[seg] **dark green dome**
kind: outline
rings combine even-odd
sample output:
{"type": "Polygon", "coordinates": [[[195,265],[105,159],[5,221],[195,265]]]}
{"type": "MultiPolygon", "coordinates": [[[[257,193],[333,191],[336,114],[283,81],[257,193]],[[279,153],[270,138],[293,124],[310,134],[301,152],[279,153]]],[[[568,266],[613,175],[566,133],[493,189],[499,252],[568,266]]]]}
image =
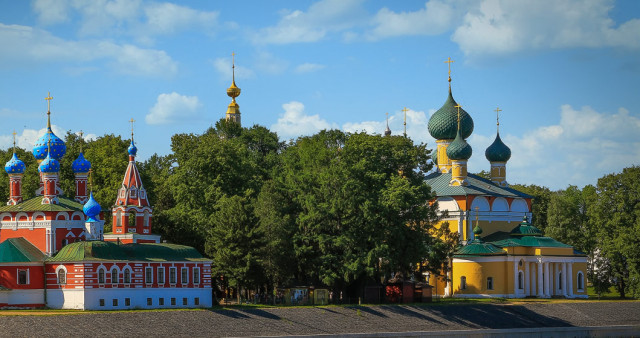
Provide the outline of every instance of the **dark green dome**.
{"type": "Polygon", "coordinates": [[[432,156],[431,156],[433,164],[436,165],[438,164],[437,159],[437,152],[434,152],[432,156]]]}
{"type": "Polygon", "coordinates": [[[541,231],[536,227],[530,224],[528,221],[526,216],[524,216],[522,222],[509,233],[513,236],[541,236],[543,235],[541,231]]]}
{"type": "MultiPolygon", "coordinates": [[[[457,128],[457,121],[458,109],[454,107],[458,104],[456,102],[453,98],[450,90],[449,95],[444,105],[431,116],[428,125],[428,130],[431,136],[437,140],[452,139],[456,138],[457,128]]],[[[464,109],[460,108],[461,126],[461,134],[464,139],[468,138],[472,133],[474,128],[474,123],[472,118],[464,109]]]]}
{"type": "Polygon", "coordinates": [[[450,160],[467,160],[471,157],[472,153],[472,149],[470,145],[462,138],[460,132],[458,132],[454,140],[447,148],[446,153],[450,160]]]}
{"type": "Polygon", "coordinates": [[[485,156],[489,162],[506,162],[510,159],[511,155],[511,151],[509,147],[504,144],[501,139],[499,133],[498,133],[493,143],[487,148],[485,152],[485,156]]]}

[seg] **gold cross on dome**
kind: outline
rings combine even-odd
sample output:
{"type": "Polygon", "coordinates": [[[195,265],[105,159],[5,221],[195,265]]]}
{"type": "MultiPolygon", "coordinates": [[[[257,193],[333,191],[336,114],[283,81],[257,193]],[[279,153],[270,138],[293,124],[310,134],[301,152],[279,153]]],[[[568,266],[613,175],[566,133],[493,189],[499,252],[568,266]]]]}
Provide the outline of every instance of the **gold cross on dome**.
{"type": "Polygon", "coordinates": [[[16,136],[17,134],[15,130],[14,130],[12,134],[13,136],[13,151],[15,154],[16,140],[16,136]]]}
{"type": "Polygon", "coordinates": [[[453,59],[452,61],[450,57],[448,57],[447,61],[443,61],[448,64],[448,81],[451,82],[451,63],[455,62],[453,59]]]}
{"type": "Polygon", "coordinates": [[[456,108],[457,108],[457,115],[458,125],[460,122],[460,118],[461,120],[460,114],[460,110],[461,106],[458,104],[453,107],[456,108]]]}
{"type": "Polygon", "coordinates": [[[496,118],[498,127],[499,125],[499,112],[503,111],[498,107],[494,110],[496,113],[496,118]]]}
{"type": "Polygon", "coordinates": [[[133,139],[134,129],[134,123],[135,121],[132,117],[129,121],[131,124],[131,133],[133,139]]]}
{"type": "Polygon", "coordinates": [[[48,92],[48,96],[44,99],[48,101],[48,112],[50,112],[50,100],[54,99],[53,98],[50,94],[50,92],[48,92]]]}

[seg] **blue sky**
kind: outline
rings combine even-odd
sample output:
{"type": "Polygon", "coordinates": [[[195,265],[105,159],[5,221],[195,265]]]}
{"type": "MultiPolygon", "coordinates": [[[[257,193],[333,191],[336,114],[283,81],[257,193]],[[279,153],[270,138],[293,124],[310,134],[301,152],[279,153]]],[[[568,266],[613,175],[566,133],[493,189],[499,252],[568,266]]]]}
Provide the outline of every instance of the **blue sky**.
{"type": "Polygon", "coordinates": [[[408,135],[415,140],[436,146],[426,127],[430,115],[444,103],[447,93],[447,58],[452,57],[453,96],[474,117],[475,131],[468,140],[475,152],[468,165],[471,173],[490,168],[483,153],[495,136],[495,108],[501,107],[501,137],[513,152],[507,171],[508,182],[544,185],[554,189],[595,184],[600,176],[640,163],[640,1],[487,1],[372,1],[350,0],[295,1],[147,1],[91,0],[22,1],[0,0],[0,147],[10,148],[14,128],[21,146],[29,149],[46,124],[46,94],[51,91],[52,122],[57,135],[83,130],[89,137],[112,133],[129,138],[129,119],[134,117],[139,159],[170,152],[170,137],[177,133],[200,133],[224,115],[230,99],[225,92],[231,81],[231,53],[236,52],[236,84],[243,90],[238,99],[244,125],[264,124],[286,140],[327,128],[382,133],[387,112],[394,135],[402,133],[402,108],[407,107],[408,135]]]}

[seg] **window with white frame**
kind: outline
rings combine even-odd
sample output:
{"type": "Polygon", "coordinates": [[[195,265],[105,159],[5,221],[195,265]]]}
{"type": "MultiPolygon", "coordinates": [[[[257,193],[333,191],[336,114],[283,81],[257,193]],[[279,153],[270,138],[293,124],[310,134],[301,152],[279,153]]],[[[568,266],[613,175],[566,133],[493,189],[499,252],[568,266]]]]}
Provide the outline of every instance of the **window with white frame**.
{"type": "Polygon", "coordinates": [[[582,271],[579,271],[577,275],[577,287],[578,291],[582,292],[584,289],[584,275],[582,271]]]}
{"type": "Polygon", "coordinates": [[[18,269],[17,274],[17,283],[20,285],[28,285],[29,283],[29,270],[25,269],[18,269]]]}
{"type": "Polygon", "coordinates": [[[146,267],[145,270],[145,283],[148,284],[152,284],[153,282],[153,267],[146,267]]]}
{"type": "Polygon", "coordinates": [[[166,283],[165,274],[165,268],[163,267],[158,267],[157,271],[158,279],[158,284],[162,285],[166,283]]]}
{"type": "Polygon", "coordinates": [[[183,267],[181,270],[181,284],[185,285],[188,284],[188,267],[183,267]]]}
{"type": "Polygon", "coordinates": [[[66,284],[66,270],[65,270],[62,268],[60,268],[57,273],[57,280],[58,284],[62,285],[66,284]]]}
{"type": "Polygon", "coordinates": [[[111,283],[114,284],[118,284],[119,282],[119,278],[118,269],[115,267],[113,267],[111,271],[111,283]]]}
{"type": "Polygon", "coordinates": [[[177,280],[177,268],[175,267],[170,267],[169,283],[172,284],[176,284],[177,280]]]}
{"type": "Polygon", "coordinates": [[[129,268],[128,267],[124,269],[124,283],[126,284],[130,284],[131,282],[131,272],[129,268]]]}
{"type": "Polygon", "coordinates": [[[524,275],[522,271],[519,271],[518,276],[518,289],[523,290],[524,288],[524,275]]]}
{"type": "Polygon", "coordinates": [[[98,283],[101,284],[105,284],[105,269],[101,267],[98,270],[98,283]]]}
{"type": "Polygon", "coordinates": [[[199,284],[200,282],[200,268],[198,267],[194,267],[193,270],[193,284],[199,284]]]}

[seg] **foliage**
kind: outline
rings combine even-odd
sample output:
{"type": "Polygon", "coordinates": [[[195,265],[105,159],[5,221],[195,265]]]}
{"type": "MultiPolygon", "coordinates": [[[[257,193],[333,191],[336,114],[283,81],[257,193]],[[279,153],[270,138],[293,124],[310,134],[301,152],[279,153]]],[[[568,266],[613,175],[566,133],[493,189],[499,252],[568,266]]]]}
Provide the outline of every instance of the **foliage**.
{"type": "Polygon", "coordinates": [[[526,185],[514,184],[509,187],[525,193],[533,197],[532,210],[532,223],[542,231],[546,232],[548,216],[548,210],[552,192],[549,188],[543,186],[533,185],[526,185]]]}

